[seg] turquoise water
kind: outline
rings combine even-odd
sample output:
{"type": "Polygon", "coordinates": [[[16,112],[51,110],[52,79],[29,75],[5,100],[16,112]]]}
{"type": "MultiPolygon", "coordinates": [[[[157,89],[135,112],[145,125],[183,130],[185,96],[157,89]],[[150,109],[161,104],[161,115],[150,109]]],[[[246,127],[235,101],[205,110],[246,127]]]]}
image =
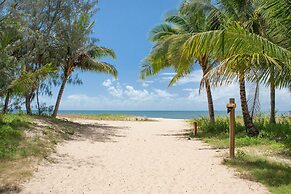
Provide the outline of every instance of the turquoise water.
{"type": "MultiPolygon", "coordinates": [[[[125,114],[139,116],[150,118],[164,118],[181,119],[185,119],[209,116],[207,111],[92,111],[72,110],[62,110],[58,112],[61,114],[125,114]]],[[[219,116],[224,116],[226,115],[226,111],[217,111],[215,112],[216,116],[221,115],[219,116]]]]}

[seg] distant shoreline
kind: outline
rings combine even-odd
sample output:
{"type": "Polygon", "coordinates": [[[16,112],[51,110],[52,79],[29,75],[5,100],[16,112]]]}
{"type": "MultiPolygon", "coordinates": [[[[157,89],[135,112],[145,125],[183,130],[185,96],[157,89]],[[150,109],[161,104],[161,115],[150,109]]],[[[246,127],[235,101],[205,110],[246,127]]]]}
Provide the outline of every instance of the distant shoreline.
{"type": "MultiPolygon", "coordinates": [[[[151,118],[155,118],[176,119],[187,119],[203,117],[208,117],[208,111],[125,111],[113,110],[115,111],[109,110],[95,110],[97,111],[89,110],[60,110],[59,114],[62,115],[88,115],[113,114],[129,115],[138,117],[151,118]]],[[[215,111],[215,115],[218,116],[227,116],[227,115],[226,111],[215,111]]],[[[282,112],[284,111],[276,113],[278,116],[283,115],[290,115],[290,113],[288,112],[282,112]]],[[[241,115],[241,111],[237,111],[236,114],[237,116],[241,115]]],[[[264,111],[262,114],[265,115],[264,111]]]]}
{"type": "MultiPolygon", "coordinates": [[[[89,111],[63,110],[58,112],[61,115],[71,115],[99,115],[105,114],[114,115],[129,115],[139,117],[148,118],[152,118],[156,119],[160,118],[171,119],[188,119],[200,117],[207,117],[209,112],[205,111],[89,111]]],[[[217,111],[216,114],[222,116],[226,116],[226,111],[217,111]]]]}

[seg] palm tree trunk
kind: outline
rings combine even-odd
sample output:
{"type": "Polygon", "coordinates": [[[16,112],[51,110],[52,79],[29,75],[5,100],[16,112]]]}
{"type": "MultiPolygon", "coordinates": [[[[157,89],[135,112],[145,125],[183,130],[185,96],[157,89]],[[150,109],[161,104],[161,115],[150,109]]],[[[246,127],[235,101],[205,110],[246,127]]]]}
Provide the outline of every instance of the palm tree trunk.
{"type": "MultiPolygon", "coordinates": [[[[208,80],[206,80],[205,83],[205,87],[207,95],[208,105],[208,111],[210,122],[213,123],[215,122],[215,118],[214,107],[212,95],[211,90],[210,84],[208,80]]],[[[206,75],[207,71],[207,59],[205,56],[199,61],[202,68],[203,74],[204,75],[206,75]]]]}
{"type": "Polygon", "coordinates": [[[276,123],[275,116],[275,87],[274,80],[271,80],[270,87],[270,106],[271,104],[270,118],[269,122],[272,124],[275,124],[276,123]]]}
{"type": "Polygon", "coordinates": [[[4,104],[2,112],[4,113],[2,114],[6,114],[8,112],[8,108],[10,97],[10,93],[11,92],[7,91],[4,104]]]}
{"type": "Polygon", "coordinates": [[[246,94],[245,83],[244,74],[241,74],[239,79],[240,91],[240,96],[242,112],[243,116],[244,124],[246,128],[247,133],[251,136],[256,136],[260,133],[254,125],[248,109],[246,94]]]}
{"type": "Polygon", "coordinates": [[[208,102],[208,110],[209,114],[210,122],[213,123],[215,122],[215,118],[214,109],[213,101],[210,85],[208,79],[206,82],[205,88],[206,87],[207,98],[208,102]]]}
{"type": "Polygon", "coordinates": [[[25,100],[26,110],[28,115],[32,115],[31,104],[31,100],[32,94],[30,94],[32,93],[28,94],[25,96],[25,100]]]}
{"type": "Polygon", "coordinates": [[[59,107],[61,100],[65,87],[67,80],[68,77],[65,76],[62,81],[62,84],[59,91],[57,99],[55,106],[54,111],[52,115],[52,117],[56,117],[58,113],[59,107]]]}

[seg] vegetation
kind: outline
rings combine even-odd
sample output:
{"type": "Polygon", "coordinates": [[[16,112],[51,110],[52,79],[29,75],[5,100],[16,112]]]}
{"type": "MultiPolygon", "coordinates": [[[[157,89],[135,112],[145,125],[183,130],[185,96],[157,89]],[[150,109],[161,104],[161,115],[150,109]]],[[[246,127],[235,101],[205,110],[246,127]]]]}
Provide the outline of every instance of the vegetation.
{"type": "MultiPolygon", "coordinates": [[[[193,6],[187,3],[182,4],[178,14],[170,16],[165,19],[165,23],[160,25],[156,27],[152,30],[150,39],[157,44],[161,41],[173,35],[184,35],[190,33],[196,33],[203,32],[209,30],[213,30],[217,28],[216,26],[209,25],[209,22],[207,20],[207,15],[209,14],[209,10],[203,8],[207,5],[198,4],[194,4],[197,6],[193,6]]],[[[214,63],[211,59],[211,51],[207,52],[200,53],[194,58],[190,64],[186,64],[187,66],[183,71],[187,71],[187,73],[190,73],[192,67],[195,63],[199,64],[202,70],[204,75],[213,67],[214,63]]],[[[144,65],[145,68],[142,73],[142,79],[149,75],[157,74],[161,70],[166,67],[171,67],[171,65],[176,65],[178,64],[173,64],[169,61],[160,61],[164,64],[151,69],[151,63],[155,63],[155,57],[149,56],[146,62],[149,63],[144,65]]],[[[209,117],[211,122],[215,122],[214,112],[214,108],[210,85],[208,79],[206,79],[201,81],[201,85],[205,85],[207,96],[209,117]]],[[[174,84],[183,74],[183,73],[179,68],[175,66],[176,75],[170,83],[170,86],[174,84]]]]}
{"type": "Polygon", "coordinates": [[[142,117],[132,116],[134,115],[118,114],[66,114],[64,115],[59,115],[60,117],[72,119],[78,118],[80,119],[84,119],[101,120],[120,121],[150,121],[150,119],[142,117]]]}
{"type": "Polygon", "coordinates": [[[225,160],[224,163],[229,166],[237,168],[241,173],[244,178],[248,178],[252,180],[255,180],[262,183],[267,186],[272,193],[279,194],[285,194],[290,193],[291,187],[291,167],[285,164],[277,162],[270,161],[263,157],[258,157],[247,155],[243,152],[239,152],[238,157],[233,160],[225,160]]]}
{"type": "Polygon", "coordinates": [[[73,129],[67,128],[67,126],[62,126],[59,120],[42,117],[32,117],[21,114],[9,114],[4,116],[3,121],[0,126],[0,160],[12,159],[16,159],[24,157],[35,156],[39,156],[46,157],[52,150],[56,143],[63,139],[67,138],[74,133],[73,129]],[[37,121],[46,122],[46,120],[52,123],[46,127],[39,128],[37,121]],[[53,125],[57,125],[58,129],[53,131],[53,125]]]}
{"type": "Polygon", "coordinates": [[[257,87],[261,84],[270,85],[271,90],[270,94],[271,102],[271,106],[270,123],[275,123],[275,88],[290,87],[290,59],[291,55],[290,48],[290,20],[290,4],[284,0],[270,1],[272,0],[219,0],[215,5],[209,0],[185,0],[181,5],[179,12],[170,18],[176,18],[171,20],[167,19],[165,24],[153,30],[154,34],[154,46],[148,57],[145,60],[141,74],[142,78],[155,75],[161,70],[170,67],[174,68],[176,74],[169,84],[174,83],[182,77],[190,74],[194,64],[199,63],[199,57],[207,55],[208,61],[211,65],[204,71],[204,75],[201,83],[207,87],[208,82],[214,86],[225,85],[235,82],[239,83],[241,105],[244,123],[247,133],[251,136],[256,136],[260,133],[253,123],[253,114],[258,106],[257,100],[258,90],[255,91],[254,100],[247,99],[246,92],[246,81],[255,83],[257,87]],[[186,16],[193,16],[188,31],[183,30],[183,25],[188,23],[187,18],[177,19],[184,15],[185,7],[187,7],[186,12],[186,16]],[[280,6],[280,12],[276,11],[280,6]],[[250,101],[252,106],[250,110],[250,101]],[[171,24],[167,24],[170,20],[171,24]]]}
{"type": "MultiPolygon", "coordinates": [[[[196,120],[199,126],[198,136],[218,148],[228,148],[228,134],[229,122],[227,118],[215,117],[213,99],[211,88],[234,83],[239,83],[242,117],[237,117],[236,130],[236,144],[239,149],[238,158],[224,161],[228,165],[237,167],[255,179],[265,184],[275,193],[287,193],[290,188],[290,166],[282,161],[287,158],[288,162],[291,155],[291,118],[276,118],[275,107],[276,88],[291,88],[291,5],[289,0],[217,0],[215,4],[212,0],[184,0],[177,12],[167,16],[164,22],[152,30],[150,39],[155,44],[146,58],[140,75],[142,79],[156,75],[165,68],[172,68],[176,74],[170,82],[169,87],[181,78],[192,73],[196,63],[203,70],[203,77],[200,83],[200,89],[205,88],[208,102],[209,119],[201,118],[196,120]],[[270,117],[257,117],[255,112],[259,112],[259,85],[270,86],[270,117]],[[253,97],[247,99],[246,88],[247,82],[257,85],[253,97]],[[274,161],[273,155],[283,159],[274,161]]],[[[80,125],[56,119],[64,90],[67,84],[83,84],[78,77],[78,73],[85,71],[108,74],[117,79],[118,72],[114,66],[101,60],[105,57],[116,59],[114,50],[100,46],[95,38],[91,37],[94,24],[92,17],[97,11],[98,0],[77,1],[65,0],[0,0],[0,97],[2,112],[0,116],[0,183],[5,183],[7,173],[11,173],[11,166],[22,167],[29,166],[28,158],[43,158],[53,151],[58,142],[70,137],[80,125]],[[52,96],[52,86],[60,86],[55,106],[40,102],[39,95],[52,96]],[[35,103],[39,115],[52,113],[51,117],[32,117],[32,103],[35,103]],[[22,114],[21,107],[25,104],[27,115],[22,114]],[[39,127],[39,121],[48,125],[39,127]],[[9,114],[12,110],[21,114],[9,114]]],[[[103,120],[129,120],[145,121],[149,119],[127,115],[61,115],[70,118],[77,118],[103,120]]],[[[17,178],[20,174],[13,174],[17,178]]]]}
{"type": "MultiPolygon", "coordinates": [[[[235,126],[236,133],[236,146],[240,147],[256,145],[273,145],[273,147],[282,148],[287,149],[285,150],[291,157],[291,122],[291,118],[287,117],[281,117],[276,125],[269,122],[267,117],[259,117],[255,118],[254,123],[256,127],[260,130],[260,135],[257,137],[250,137],[245,134],[245,128],[243,124],[243,118],[239,115],[236,119],[236,128],[235,126]]],[[[198,137],[200,137],[204,139],[211,144],[215,144],[217,148],[228,148],[228,142],[229,118],[225,117],[218,117],[216,122],[212,123],[206,118],[193,119],[190,122],[196,121],[198,123],[199,129],[198,137]]]]}
{"type": "Polygon", "coordinates": [[[0,159],[5,158],[12,157],[21,151],[17,148],[19,147],[19,143],[23,138],[24,134],[22,130],[21,132],[21,128],[27,127],[30,123],[29,119],[15,115],[10,115],[4,117],[0,126],[0,159]]]}
{"type": "Polygon", "coordinates": [[[29,116],[22,114],[8,114],[3,116],[0,126],[0,171],[1,169],[0,178],[0,192],[6,193],[15,187],[15,190],[18,183],[30,177],[38,162],[44,158],[46,158],[54,151],[57,144],[65,139],[70,139],[73,134],[79,130],[81,130],[85,127],[77,124],[49,117],[29,116]]]}
{"type": "Polygon", "coordinates": [[[60,85],[60,89],[57,98],[52,116],[56,117],[64,90],[66,83],[79,84],[83,83],[77,76],[76,70],[87,71],[110,74],[117,78],[117,71],[113,65],[100,61],[101,58],[108,57],[115,58],[115,54],[113,50],[97,45],[97,40],[91,37],[93,25],[92,16],[96,13],[98,0],[81,1],[57,0],[48,1],[44,0],[26,0],[28,1],[0,0],[0,42],[0,97],[3,102],[3,113],[6,113],[13,109],[21,109],[21,105],[25,103],[27,114],[32,115],[32,111],[31,102],[35,101],[39,114],[51,112],[53,108],[45,103],[41,103],[39,99],[39,95],[53,95],[50,87],[60,85]]]}
{"type": "MultiPolygon", "coordinates": [[[[269,117],[258,117],[254,120],[254,124],[260,131],[260,135],[257,137],[251,137],[246,135],[243,123],[243,118],[240,116],[236,118],[236,137],[235,141],[237,153],[236,154],[236,158],[232,160],[226,158],[224,162],[226,164],[237,169],[243,177],[261,182],[269,188],[272,193],[289,193],[291,188],[290,176],[291,164],[290,160],[291,156],[291,117],[281,117],[277,119],[277,124],[269,123],[269,117]]],[[[218,117],[215,123],[211,123],[207,118],[192,119],[190,122],[198,121],[198,138],[200,138],[215,148],[224,149],[229,148],[229,136],[228,132],[229,126],[229,119],[226,117],[218,117]]],[[[190,132],[190,136],[193,137],[193,132],[190,132]]]]}

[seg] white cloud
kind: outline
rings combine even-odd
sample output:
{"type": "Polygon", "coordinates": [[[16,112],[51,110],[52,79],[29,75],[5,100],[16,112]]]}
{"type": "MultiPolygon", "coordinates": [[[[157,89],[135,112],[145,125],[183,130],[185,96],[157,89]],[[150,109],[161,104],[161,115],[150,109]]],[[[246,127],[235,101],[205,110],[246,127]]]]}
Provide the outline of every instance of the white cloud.
{"type": "MultiPolygon", "coordinates": [[[[154,89],[153,92],[151,92],[145,89],[142,90],[136,89],[132,86],[130,85],[128,85],[124,87],[123,88],[119,82],[113,82],[110,80],[105,80],[102,85],[106,88],[110,95],[114,97],[125,98],[129,98],[127,99],[138,101],[136,100],[143,101],[148,101],[152,99],[154,99],[158,97],[165,98],[169,98],[177,96],[175,95],[177,94],[172,94],[164,90],[158,89],[154,89]]],[[[145,83],[153,83],[153,81],[148,81],[145,83]]]]}
{"type": "Polygon", "coordinates": [[[164,90],[158,89],[153,90],[155,91],[155,95],[158,97],[165,98],[169,98],[177,96],[174,94],[172,94],[164,90]]]}
{"type": "Polygon", "coordinates": [[[202,94],[204,93],[199,94],[199,90],[198,88],[194,89],[187,88],[185,89],[184,90],[184,91],[189,92],[188,97],[188,99],[194,101],[192,100],[196,100],[196,101],[200,99],[203,99],[203,103],[205,101],[204,97],[206,96],[202,94]]]}
{"type": "MultiPolygon", "coordinates": [[[[201,81],[203,74],[202,70],[198,70],[194,71],[190,74],[184,77],[183,77],[175,83],[176,87],[178,85],[182,85],[192,83],[199,83],[201,81]]],[[[175,73],[162,73],[161,75],[160,82],[169,81],[173,79],[173,77],[177,74],[175,73]]]]}
{"type": "MultiPolygon", "coordinates": [[[[177,110],[207,110],[207,96],[204,88],[199,95],[199,89],[194,87],[187,87],[183,89],[181,86],[173,88],[176,93],[158,88],[147,87],[146,89],[141,87],[143,86],[123,85],[119,81],[109,80],[105,80],[102,84],[109,95],[95,95],[89,96],[83,93],[74,93],[67,96],[65,95],[61,103],[61,109],[100,110],[177,110]]],[[[214,104],[216,110],[225,110],[225,106],[229,99],[232,97],[236,98],[237,106],[237,111],[241,110],[240,106],[239,85],[236,83],[227,86],[212,88],[212,92],[214,104]]],[[[291,108],[291,96],[287,88],[282,90],[276,90],[276,110],[281,111],[289,111],[291,108]]],[[[269,88],[261,87],[260,90],[261,111],[269,111],[270,107],[269,94],[269,88]]],[[[42,97],[41,101],[51,102],[47,104],[54,104],[56,96],[54,98],[42,97]]],[[[248,84],[246,88],[250,88],[248,84]]],[[[247,89],[247,95],[249,92],[247,89]]]]}
{"type": "Polygon", "coordinates": [[[148,87],[150,85],[148,84],[143,82],[142,85],[144,87],[148,87]]]}
{"type": "Polygon", "coordinates": [[[154,81],[153,81],[142,80],[138,82],[141,82],[143,87],[147,87],[151,85],[150,84],[154,83],[154,81]]]}
{"type": "MultiPolygon", "coordinates": [[[[114,97],[118,97],[123,100],[123,104],[126,104],[132,107],[134,103],[138,109],[169,109],[190,110],[188,109],[197,110],[207,110],[207,97],[205,89],[202,89],[200,94],[199,92],[199,88],[185,88],[180,90],[184,91],[178,94],[174,94],[167,91],[166,90],[149,88],[147,89],[138,89],[130,85],[124,86],[123,88],[119,82],[111,82],[111,84],[105,84],[109,93],[114,97]],[[113,91],[118,90],[118,93],[113,91]]],[[[239,85],[236,83],[225,86],[212,88],[212,94],[214,105],[216,110],[225,110],[225,104],[228,102],[229,98],[235,98],[237,102],[238,110],[240,110],[240,104],[239,85]]],[[[277,110],[283,111],[287,111],[291,108],[290,93],[287,88],[283,90],[277,90],[277,110]]],[[[260,95],[261,111],[268,111],[270,106],[269,99],[269,89],[261,86],[260,91],[260,95]]],[[[199,74],[198,72],[198,76],[192,75],[187,78],[180,83],[182,84],[199,81],[199,74]]],[[[250,84],[247,84],[247,95],[249,94],[250,84]]],[[[202,71],[195,71],[199,72],[202,77],[202,71]]]]}
{"type": "Polygon", "coordinates": [[[107,90],[112,96],[117,97],[122,97],[123,93],[123,91],[119,83],[118,83],[114,86],[112,81],[109,79],[108,79],[104,81],[102,85],[107,88],[107,90]]]}
{"type": "Polygon", "coordinates": [[[124,91],[124,94],[132,100],[139,100],[143,101],[148,99],[150,96],[150,94],[147,90],[143,89],[145,90],[138,90],[134,89],[134,87],[128,85],[124,91]]]}
{"type": "Polygon", "coordinates": [[[162,76],[175,76],[177,74],[175,73],[162,73],[162,76]]]}
{"type": "Polygon", "coordinates": [[[110,87],[112,85],[112,81],[109,79],[106,80],[101,84],[106,87],[110,87]]]}

